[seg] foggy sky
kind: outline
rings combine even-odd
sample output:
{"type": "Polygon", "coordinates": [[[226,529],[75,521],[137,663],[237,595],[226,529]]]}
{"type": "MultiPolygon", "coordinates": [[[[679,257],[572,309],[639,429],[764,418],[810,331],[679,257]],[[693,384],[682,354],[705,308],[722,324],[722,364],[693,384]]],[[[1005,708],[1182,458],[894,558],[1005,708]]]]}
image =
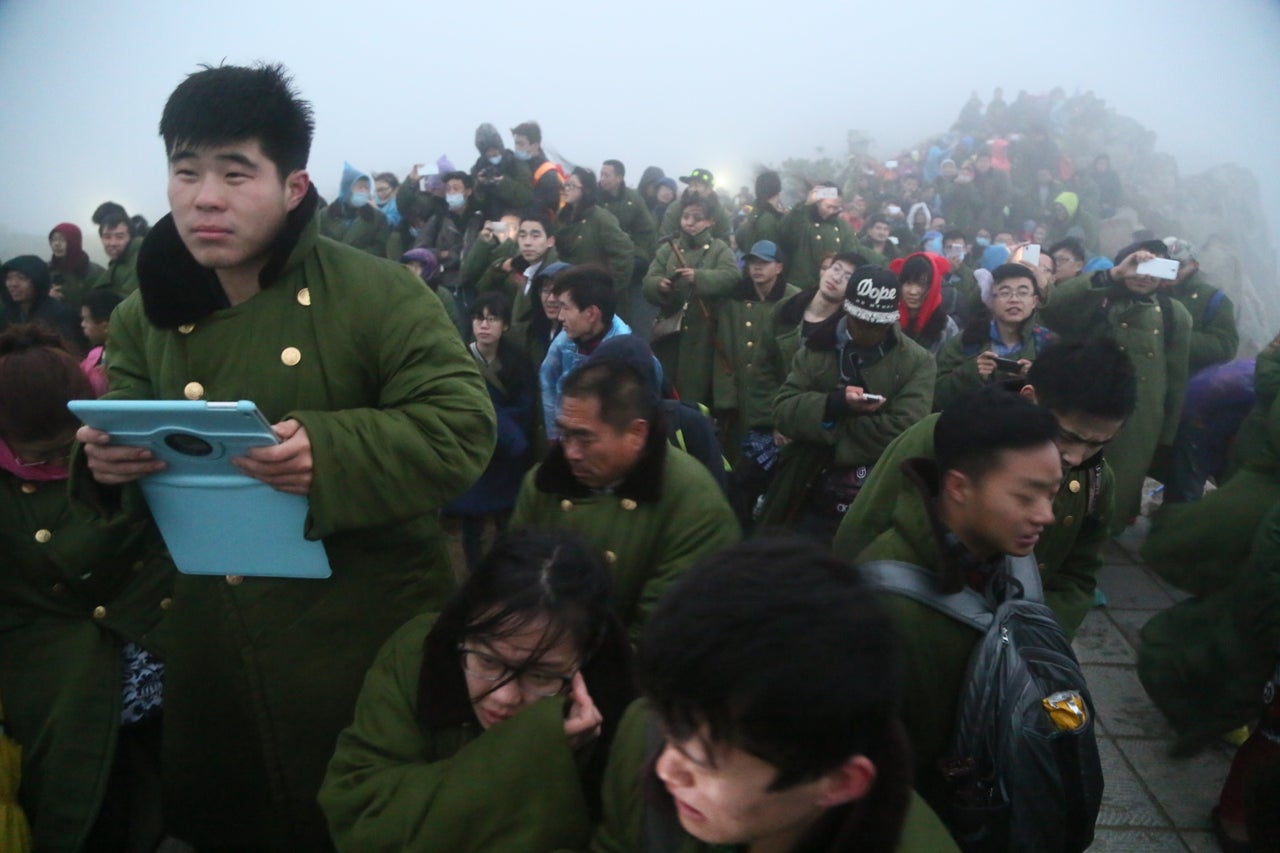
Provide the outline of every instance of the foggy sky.
{"type": "Polygon", "coordinates": [[[496,124],[510,147],[509,127],[529,117],[541,121],[545,143],[569,159],[596,169],[606,157],[624,160],[632,186],[645,166],[657,163],[671,176],[709,167],[730,192],[753,181],[752,164],[843,152],[848,128],[868,131],[882,157],[949,127],[973,88],[986,100],[999,85],[1010,103],[1018,91],[1090,90],[1158,135],[1157,149],[1177,156],[1183,176],[1226,161],[1248,166],[1259,176],[1274,244],[1280,248],[1280,116],[1272,91],[1280,73],[1280,4],[1272,0],[1222,0],[1209,4],[1101,0],[941,3],[794,2],[764,5],[714,0],[617,4],[568,0],[557,2],[311,3],[220,0],[214,4],[0,0],[0,199],[0,257],[33,250],[47,257],[44,235],[59,221],[73,221],[85,231],[85,248],[99,261],[103,255],[89,218],[97,203],[110,198],[154,222],[166,213],[164,152],[155,127],[168,92],[201,63],[282,61],[315,109],[317,129],[309,170],[322,195],[334,196],[344,159],[364,170],[404,173],[445,153],[463,170],[475,161],[474,128],[484,120],[496,124]],[[39,237],[38,246],[20,245],[10,230],[39,237]]]}

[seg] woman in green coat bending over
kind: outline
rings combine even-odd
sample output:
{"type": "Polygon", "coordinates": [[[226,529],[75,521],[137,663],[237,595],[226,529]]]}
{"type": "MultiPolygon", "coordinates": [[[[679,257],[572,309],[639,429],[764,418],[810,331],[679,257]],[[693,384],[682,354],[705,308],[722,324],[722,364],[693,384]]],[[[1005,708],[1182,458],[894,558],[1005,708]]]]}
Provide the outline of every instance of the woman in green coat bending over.
{"type": "Polygon", "coordinates": [[[441,613],[415,617],[390,638],[370,670],[356,705],[354,723],[341,733],[319,797],[338,851],[537,851],[583,848],[590,832],[608,744],[631,694],[629,641],[609,606],[610,572],[576,533],[526,531],[501,537],[441,613]]]}

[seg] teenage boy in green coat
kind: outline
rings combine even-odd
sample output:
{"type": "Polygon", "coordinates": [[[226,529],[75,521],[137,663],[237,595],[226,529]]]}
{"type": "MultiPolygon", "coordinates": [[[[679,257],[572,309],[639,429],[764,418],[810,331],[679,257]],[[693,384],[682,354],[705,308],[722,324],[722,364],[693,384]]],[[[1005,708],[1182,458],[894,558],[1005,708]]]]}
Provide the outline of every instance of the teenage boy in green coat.
{"type": "MultiPolygon", "coordinates": [[[[315,798],[336,736],[349,719],[362,680],[379,646],[403,621],[440,603],[454,585],[437,509],[476,480],[494,447],[495,417],[481,378],[439,301],[411,271],[319,236],[314,214],[317,196],[305,169],[313,128],[310,106],[298,98],[281,66],[221,66],[188,76],[169,98],[160,124],[169,160],[169,214],[152,229],[140,255],[140,291],[114,312],[109,356],[111,396],[120,399],[253,400],[272,423],[279,442],[234,460],[241,471],[281,491],[309,498],[306,537],[324,542],[333,576],[302,580],[238,576],[230,559],[227,577],[179,575],[166,624],[168,659],[163,755],[169,832],[199,847],[323,851],[332,846],[315,798]]],[[[164,467],[143,450],[111,444],[109,435],[83,427],[78,434],[93,482],[80,471],[84,496],[110,508],[116,490],[164,467]]]]}

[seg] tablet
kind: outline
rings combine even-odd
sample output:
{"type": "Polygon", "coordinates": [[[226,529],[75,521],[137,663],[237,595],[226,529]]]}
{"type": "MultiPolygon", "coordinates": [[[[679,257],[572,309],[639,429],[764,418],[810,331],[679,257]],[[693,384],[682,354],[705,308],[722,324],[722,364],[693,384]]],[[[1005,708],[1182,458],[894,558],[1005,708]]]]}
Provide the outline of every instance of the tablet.
{"type": "Polygon", "coordinates": [[[307,540],[303,534],[310,502],[304,497],[281,492],[239,471],[230,460],[253,448],[279,443],[268,422],[253,402],[121,400],[76,400],[67,405],[85,424],[109,433],[114,444],[144,447],[167,464],[166,469],[138,480],[143,493],[178,570],[188,574],[308,578],[330,577],[331,571],[322,542],[307,540]]]}

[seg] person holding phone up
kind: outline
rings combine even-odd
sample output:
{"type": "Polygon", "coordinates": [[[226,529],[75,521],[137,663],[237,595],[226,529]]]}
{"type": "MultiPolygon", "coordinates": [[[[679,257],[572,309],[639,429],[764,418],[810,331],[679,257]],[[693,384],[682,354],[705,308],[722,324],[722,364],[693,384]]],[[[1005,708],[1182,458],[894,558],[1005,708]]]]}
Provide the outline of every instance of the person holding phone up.
{"type": "Polygon", "coordinates": [[[994,269],[990,286],[982,288],[984,311],[978,313],[961,334],[946,340],[938,355],[938,378],[934,396],[934,409],[940,411],[957,398],[991,381],[1025,375],[1035,357],[1052,339],[1052,333],[1037,322],[1036,317],[1040,289],[1033,273],[1022,263],[1006,263],[994,269]]]}

